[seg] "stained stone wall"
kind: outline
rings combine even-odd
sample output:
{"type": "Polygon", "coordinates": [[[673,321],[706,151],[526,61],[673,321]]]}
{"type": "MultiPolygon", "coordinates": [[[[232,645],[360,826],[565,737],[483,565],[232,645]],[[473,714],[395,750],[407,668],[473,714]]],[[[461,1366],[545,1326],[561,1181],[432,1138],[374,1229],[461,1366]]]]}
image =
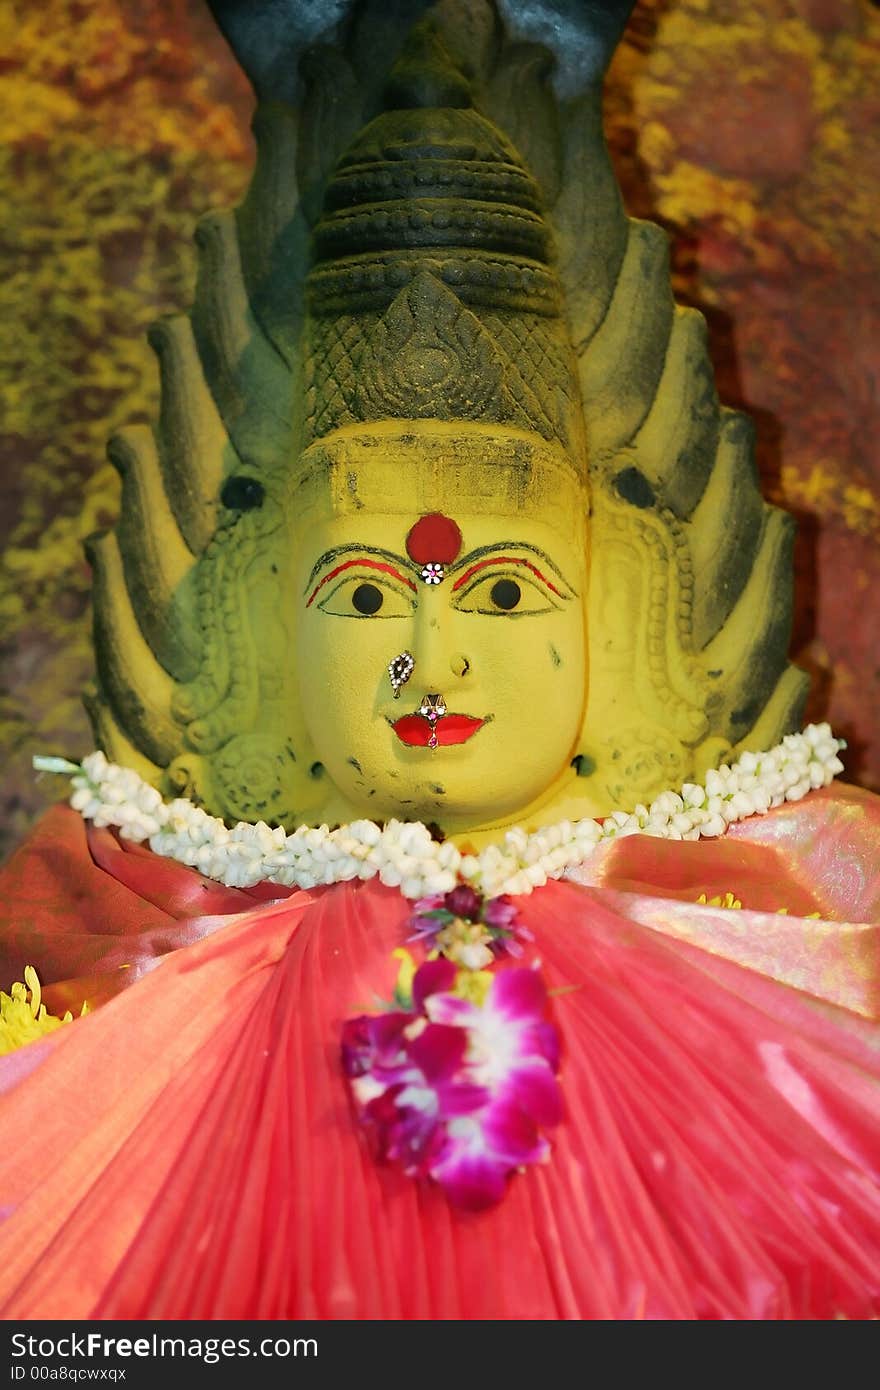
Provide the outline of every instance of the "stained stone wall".
{"type": "MultiPolygon", "coordinates": [[[[676,294],[707,315],[721,397],[754,416],[764,492],[798,516],[796,625],[791,653],[814,677],[808,716],[827,717],[848,740],[847,778],[880,790],[880,443],[880,9],[869,0],[639,0],[609,76],[606,103],[608,135],[629,211],[661,222],[673,236],[676,294]]],[[[118,502],[116,476],[105,460],[105,438],[125,422],[150,419],[157,405],[156,377],[144,330],[156,316],[188,305],[194,274],[192,227],[199,213],[238,201],[251,171],[250,93],[202,0],[47,0],[0,13],[0,89],[5,139],[0,162],[0,543],[0,855],[13,846],[60,787],[53,779],[35,780],[29,766],[33,752],[83,753],[91,742],[79,695],[91,671],[88,570],[80,550],[84,536],[112,521],[118,502]]]]}

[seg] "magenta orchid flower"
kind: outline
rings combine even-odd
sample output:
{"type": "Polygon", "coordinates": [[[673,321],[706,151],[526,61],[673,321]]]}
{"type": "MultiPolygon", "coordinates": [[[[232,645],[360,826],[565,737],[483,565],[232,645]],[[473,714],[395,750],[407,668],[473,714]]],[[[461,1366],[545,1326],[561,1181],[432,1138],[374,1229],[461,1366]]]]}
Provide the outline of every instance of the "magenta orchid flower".
{"type": "Polygon", "coordinates": [[[407,1175],[434,1178],[454,1205],[478,1211],[502,1199],[510,1173],[548,1157],[549,1145],[542,1132],[561,1119],[561,1097],[556,1075],[559,1065],[559,1035],[546,1016],[548,996],[536,970],[512,967],[493,978],[482,1006],[453,993],[457,972],[452,962],[441,958],[422,965],[413,978],[413,1009],[348,1020],[343,1032],[343,1063],[357,1111],[377,1158],[400,1167],[407,1175]]]}
{"type": "Polygon", "coordinates": [[[409,924],[414,930],[411,941],[418,940],[467,969],[483,969],[503,954],[522,956],[522,943],[533,939],[531,933],[520,920],[517,908],[505,895],[487,900],[469,885],[459,884],[448,893],[431,895],[417,901],[409,924]]]}

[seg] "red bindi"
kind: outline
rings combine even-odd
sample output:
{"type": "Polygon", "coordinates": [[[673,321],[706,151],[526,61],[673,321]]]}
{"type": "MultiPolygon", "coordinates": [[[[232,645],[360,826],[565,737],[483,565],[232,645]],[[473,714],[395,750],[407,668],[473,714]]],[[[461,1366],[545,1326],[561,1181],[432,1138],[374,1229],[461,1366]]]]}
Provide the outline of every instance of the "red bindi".
{"type": "Polygon", "coordinates": [[[455,560],[461,550],[462,538],[460,528],[453,520],[439,513],[431,513],[421,517],[409,531],[406,542],[407,553],[414,562],[420,565],[426,565],[430,563],[448,564],[455,560]]]}

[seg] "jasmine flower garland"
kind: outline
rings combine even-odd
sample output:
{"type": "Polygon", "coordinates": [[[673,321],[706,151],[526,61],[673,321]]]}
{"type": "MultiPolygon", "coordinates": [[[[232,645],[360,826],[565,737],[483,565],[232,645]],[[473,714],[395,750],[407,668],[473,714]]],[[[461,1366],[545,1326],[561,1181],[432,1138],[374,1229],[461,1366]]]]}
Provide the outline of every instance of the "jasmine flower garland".
{"type": "Polygon", "coordinates": [[[686,783],[679,792],[665,791],[648,806],[639,805],[631,812],[614,811],[605,818],[561,822],[530,834],[517,826],[477,854],[462,853],[452,842],[436,843],[423,823],[391,820],[384,827],[365,819],[331,830],[327,826],[301,827],[292,833],[260,823],[229,826],[183,798],[167,802],[135,772],[109,762],[102,752],[90,753],[80,765],[61,758],[34,757],[36,769],[71,774],[71,805],[95,825],[114,827],[124,837],[229,886],[248,887],[263,882],[301,888],[376,877],[412,900],[448,893],[464,882],[485,898],[525,894],[586,861],[601,841],[637,833],[661,838],[694,840],[723,834],[728,825],[802,797],[810,790],[829,784],[844,767],[837,755],[846,745],[823,723],[786,737],[769,752],[746,752],[733,764],[708,772],[703,785],[686,783]]]}

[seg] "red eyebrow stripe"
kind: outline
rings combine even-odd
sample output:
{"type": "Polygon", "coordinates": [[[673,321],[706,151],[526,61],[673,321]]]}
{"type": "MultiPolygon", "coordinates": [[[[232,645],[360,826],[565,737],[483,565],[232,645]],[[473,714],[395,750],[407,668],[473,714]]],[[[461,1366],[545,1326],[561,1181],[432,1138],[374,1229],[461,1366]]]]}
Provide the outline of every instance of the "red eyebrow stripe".
{"type": "Polygon", "coordinates": [[[511,564],[524,566],[530,570],[556,595],[561,598],[565,597],[548,578],[531,562],[523,558],[499,555],[479,561],[466,570],[464,574],[457,579],[453,586],[453,593],[463,586],[470,577],[486,567],[501,564],[511,564]]]}
{"type": "Polygon", "coordinates": [[[344,561],[321,579],[307,601],[306,607],[310,606],[323,585],[345,570],[352,567],[369,568],[379,570],[393,577],[404,584],[415,592],[417,587],[414,582],[390,564],[374,560],[367,557],[360,557],[344,561]]]}

